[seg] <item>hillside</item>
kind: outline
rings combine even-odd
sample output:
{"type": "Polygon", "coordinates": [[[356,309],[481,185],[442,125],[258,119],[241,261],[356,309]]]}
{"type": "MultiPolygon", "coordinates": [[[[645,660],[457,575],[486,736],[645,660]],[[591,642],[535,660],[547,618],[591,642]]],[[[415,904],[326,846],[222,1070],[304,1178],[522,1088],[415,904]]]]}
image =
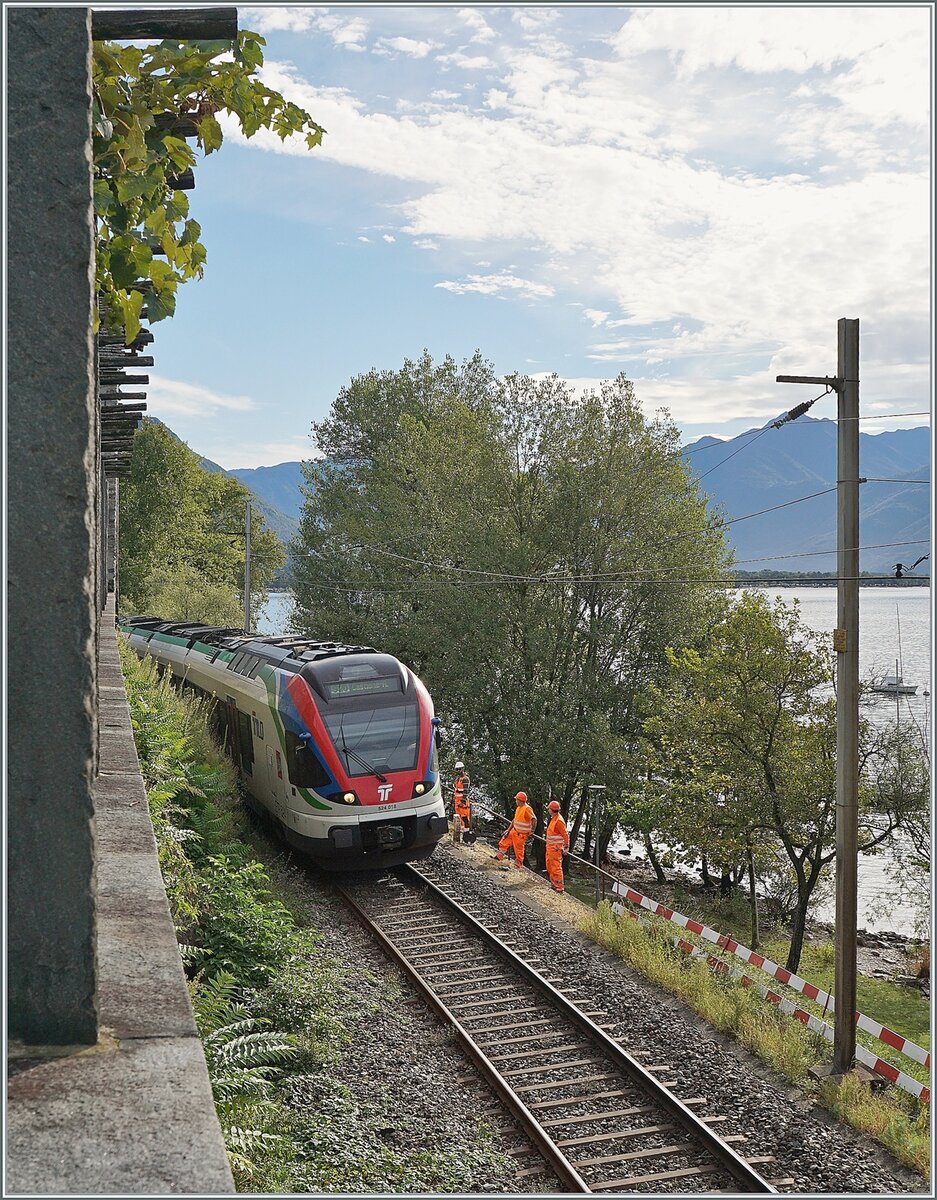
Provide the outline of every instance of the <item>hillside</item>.
{"type": "MultiPolygon", "coordinates": [[[[836,421],[804,418],[778,429],[750,430],[729,441],[703,437],[683,449],[711,500],[731,520],[836,487],[836,421]]],[[[836,493],[831,491],[822,496],[734,524],[727,530],[741,569],[758,570],[773,564],[748,560],[787,555],[777,565],[779,571],[835,571],[836,493]]],[[[863,547],[930,538],[930,489],[920,484],[889,484],[869,481],[860,490],[860,536],[863,547]]],[[[860,433],[860,476],[874,479],[929,480],[930,430],[925,427],[877,434],[860,433]]],[[[861,570],[890,571],[896,561],[913,561],[928,548],[923,542],[920,546],[884,546],[862,552],[861,570]]]]}
{"type": "MultiPolygon", "coordinates": [[[[704,437],[684,447],[684,453],[714,505],[729,519],[746,518],[728,527],[727,534],[741,570],[835,571],[836,503],[836,483],[836,421],[804,417],[779,429],[757,426],[728,441],[704,437]],[[789,503],[818,492],[827,493],[800,503],[789,503]]],[[[930,536],[930,488],[917,483],[889,485],[873,479],[929,480],[930,429],[921,427],[877,434],[860,432],[860,473],[869,480],[860,491],[860,544],[872,547],[861,554],[861,570],[890,573],[897,561],[911,562],[927,550],[930,536]],[[923,539],[919,545],[891,545],[923,539]]],[[[286,544],[296,535],[303,497],[301,463],[293,461],[266,467],[235,469],[227,472],[252,489],[266,523],[286,544]]],[[[222,471],[218,465],[203,459],[206,470],[222,471]]]]}
{"type": "MultiPolygon", "coordinates": [[[[223,473],[236,477],[254,493],[254,509],[263,517],[266,527],[274,532],[286,547],[299,530],[299,502],[294,504],[296,516],[288,514],[267,499],[263,492],[255,488],[249,479],[243,477],[253,474],[250,470],[236,471],[228,471],[204,457],[200,457],[200,465],[206,470],[212,473],[223,473]]],[[[260,468],[259,470],[275,471],[277,468],[260,468]]],[[[300,498],[297,485],[297,496],[300,498]]],[[[282,464],[286,466],[293,464],[282,464]]]]}

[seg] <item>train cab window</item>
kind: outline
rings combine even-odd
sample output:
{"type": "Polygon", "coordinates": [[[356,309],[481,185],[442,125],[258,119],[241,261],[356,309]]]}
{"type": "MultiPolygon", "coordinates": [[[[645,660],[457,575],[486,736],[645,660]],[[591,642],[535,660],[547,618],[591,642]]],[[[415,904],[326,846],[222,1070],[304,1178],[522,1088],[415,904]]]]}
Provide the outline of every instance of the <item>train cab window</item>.
{"type": "Polygon", "coordinates": [[[291,732],[286,731],[287,768],[290,781],[294,786],[310,788],[321,788],[331,783],[331,779],[314,752],[303,741],[291,732]]]}

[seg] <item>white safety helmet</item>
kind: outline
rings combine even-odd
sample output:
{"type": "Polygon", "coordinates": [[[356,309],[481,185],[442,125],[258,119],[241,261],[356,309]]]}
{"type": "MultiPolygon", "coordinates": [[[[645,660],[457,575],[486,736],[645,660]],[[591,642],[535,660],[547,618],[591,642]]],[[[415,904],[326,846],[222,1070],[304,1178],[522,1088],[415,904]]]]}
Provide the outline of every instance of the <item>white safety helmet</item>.
{"type": "Polygon", "coordinates": [[[464,770],[464,763],[461,761],[457,761],[455,764],[455,770],[464,770]]]}

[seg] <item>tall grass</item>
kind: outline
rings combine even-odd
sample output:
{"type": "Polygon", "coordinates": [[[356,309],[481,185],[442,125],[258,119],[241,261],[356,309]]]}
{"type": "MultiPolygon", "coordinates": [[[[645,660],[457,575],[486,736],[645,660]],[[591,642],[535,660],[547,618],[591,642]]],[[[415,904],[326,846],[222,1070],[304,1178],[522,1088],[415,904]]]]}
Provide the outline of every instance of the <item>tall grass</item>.
{"type": "Polygon", "coordinates": [[[756,993],[724,975],[715,975],[704,959],[688,957],[672,945],[673,929],[618,917],[605,902],[581,921],[580,930],[608,949],[654,983],[685,1001],[690,1007],[722,1033],[730,1035],[781,1074],[786,1080],[814,1093],[823,1105],[888,1148],[901,1162],[928,1178],[930,1161],[929,1110],[901,1092],[881,1094],[849,1077],[838,1087],[828,1080],[818,1089],[808,1071],[814,1064],[832,1060],[831,1044],[767,1003],[756,993]]]}

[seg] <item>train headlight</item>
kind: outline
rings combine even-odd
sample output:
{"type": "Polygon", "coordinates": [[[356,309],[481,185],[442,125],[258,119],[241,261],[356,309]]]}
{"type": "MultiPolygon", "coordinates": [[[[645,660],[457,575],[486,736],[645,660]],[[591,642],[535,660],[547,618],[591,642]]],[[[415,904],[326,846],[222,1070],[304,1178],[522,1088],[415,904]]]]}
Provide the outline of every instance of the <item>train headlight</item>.
{"type": "Polygon", "coordinates": [[[425,791],[425,787],[423,783],[417,783],[415,789],[416,795],[422,795],[425,791]]]}
{"type": "Polygon", "coordinates": [[[354,804],[356,801],[356,795],[352,792],[346,792],[343,796],[343,801],[347,804],[354,804]]]}

